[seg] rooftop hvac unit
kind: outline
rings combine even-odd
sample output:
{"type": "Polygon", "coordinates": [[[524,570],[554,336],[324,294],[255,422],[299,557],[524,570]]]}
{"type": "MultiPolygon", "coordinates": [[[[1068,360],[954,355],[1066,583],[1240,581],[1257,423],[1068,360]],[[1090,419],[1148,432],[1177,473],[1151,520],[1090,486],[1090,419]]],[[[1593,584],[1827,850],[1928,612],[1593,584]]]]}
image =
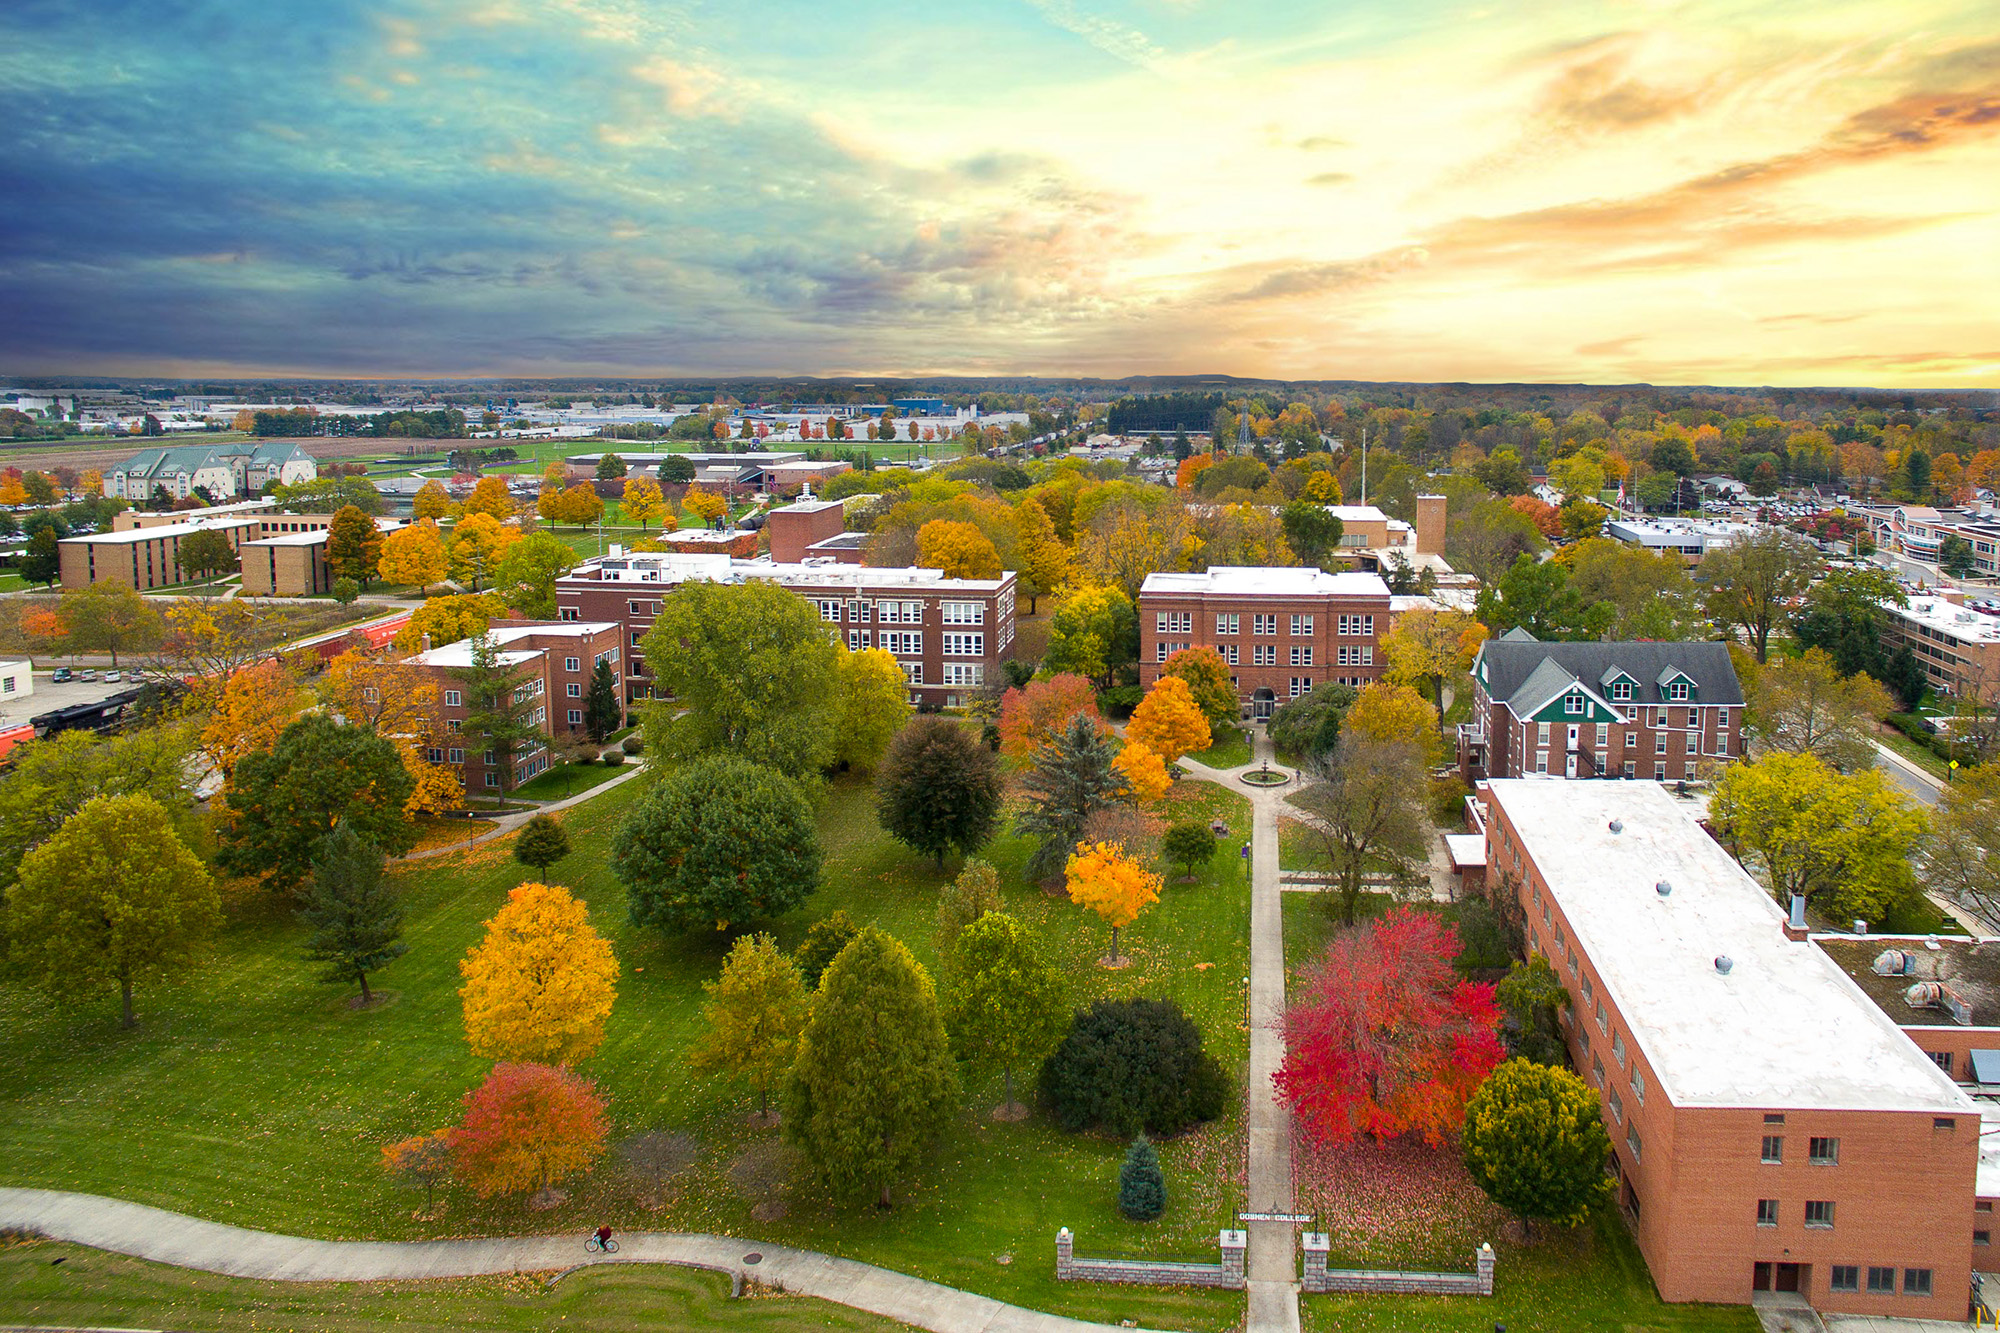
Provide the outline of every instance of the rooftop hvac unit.
{"type": "Polygon", "coordinates": [[[1876,956],[1871,966],[1874,973],[1883,977],[1906,975],[1911,971],[1911,958],[1905,951],[1898,949],[1886,949],[1876,956]]]}
{"type": "Polygon", "coordinates": [[[1906,1003],[1913,1009],[1941,1009],[1947,1012],[1955,1023],[1970,1026],[1973,1014],[1968,1003],[1949,986],[1940,982],[1919,982],[1908,987],[1904,993],[1906,1003]]]}

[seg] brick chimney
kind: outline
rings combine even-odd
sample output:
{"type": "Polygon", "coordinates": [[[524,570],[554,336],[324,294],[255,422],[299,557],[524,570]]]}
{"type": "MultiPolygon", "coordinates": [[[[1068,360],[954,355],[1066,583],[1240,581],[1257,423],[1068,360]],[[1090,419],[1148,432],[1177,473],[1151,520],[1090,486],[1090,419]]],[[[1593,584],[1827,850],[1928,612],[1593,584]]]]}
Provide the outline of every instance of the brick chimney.
{"type": "Polygon", "coordinates": [[[1441,555],[1445,538],[1447,500],[1445,496],[1420,494],[1415,497],[1415,548],[1418,555],[1441,555]]]}

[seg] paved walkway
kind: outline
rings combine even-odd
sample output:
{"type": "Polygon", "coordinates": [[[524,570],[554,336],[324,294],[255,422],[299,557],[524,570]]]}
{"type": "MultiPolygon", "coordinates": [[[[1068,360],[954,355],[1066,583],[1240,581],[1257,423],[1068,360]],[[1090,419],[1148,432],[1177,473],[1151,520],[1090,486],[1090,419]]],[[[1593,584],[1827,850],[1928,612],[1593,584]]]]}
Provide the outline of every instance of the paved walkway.
{"type": "Polygon", "coordinates": [[[86,1194],[0,1187],[0,1227],[29,1230],[57,1239],[166,1264],[244,1278],[298,1282],[433,1279],[520,1272],[542,1272],[595,1264],[671,1264],[741,1275],[767,1285],[860,1309],[938,1333],[1106,1333],[1111,1327],[1028,1310],[866,1264],[809,1251],[720,1236],[691,1233],[626,1233],[613,1256],[586,1252],[581,1235],[401,1242],[320,1241],[237,1228],[154,1208],[86,1194]]]}
{"type": "MultiPolygon", "coordinates": [[[[1252,804],[1251,888],[1250,1037],[1246,1211],[1291,1212],[1294,1204],[1290,1114],[1275,1094],[1272,1078],[1284,1061],[1285,1047],[1281,1024],[1286,1010],[1281,881],[1277,819],[1295,783],[1275,788],[1250,787],[1235,778],[1274,756],[1272,743],[1260,729],[1254,733],[1252,762],[1231,770],[1216,770],[1183,760],[1190,774],[1245,794],[1252,804]]],[[[1298,1333],[1297,1226],[1284,1223],[1249,1223],[1247,1333],[1298,1333]]]]}
{"type": "Polygon", "coordinates": [[[489,821],[466,820],[469,828],[482,821],[490,827],[464,840],[416,851],[395,860],[412,861],[435,857],[463,850],[507,835],[538,814],[554,813],[579,805],[639,776],[647,769],[642,757],[618,775],[580,793],[562,800],[536,805],[532,808],[500,816],[489,821]]]}

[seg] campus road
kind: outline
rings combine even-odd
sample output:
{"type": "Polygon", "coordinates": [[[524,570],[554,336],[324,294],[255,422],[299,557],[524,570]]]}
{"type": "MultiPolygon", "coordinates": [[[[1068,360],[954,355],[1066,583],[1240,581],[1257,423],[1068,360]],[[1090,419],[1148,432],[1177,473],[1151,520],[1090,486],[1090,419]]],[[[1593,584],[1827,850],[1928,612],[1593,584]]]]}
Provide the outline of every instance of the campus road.
{"type": "Polygon", "coordinates": [[[1932,808],[1938,804],[1942,790],[1941,785],[1927,772],[1879,742],[1872,742],[1877,752],[1876,766],[1894,784],[1922,805],[1932,808]]]}

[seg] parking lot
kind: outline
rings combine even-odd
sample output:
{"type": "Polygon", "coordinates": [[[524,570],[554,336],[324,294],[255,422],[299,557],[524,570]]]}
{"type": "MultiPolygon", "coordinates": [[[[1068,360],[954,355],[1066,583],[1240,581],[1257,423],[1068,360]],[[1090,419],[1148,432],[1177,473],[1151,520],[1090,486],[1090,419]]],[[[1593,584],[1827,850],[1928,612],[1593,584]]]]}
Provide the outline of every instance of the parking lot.
{"type": "Polygon", "coordinates": [[[93,703],[120,692],[136,688],[139,683],[130,672],[125,672],[123,682],[103,681],[104,669],[99,668],[97,681],[72,680],[64,683],[53,683],[51,670],[37,669],[33,674],[32,693],[26,696],[0,696],[0,724],[9,726],[24,723],[43,713],[80,704],[93,703]]]}

